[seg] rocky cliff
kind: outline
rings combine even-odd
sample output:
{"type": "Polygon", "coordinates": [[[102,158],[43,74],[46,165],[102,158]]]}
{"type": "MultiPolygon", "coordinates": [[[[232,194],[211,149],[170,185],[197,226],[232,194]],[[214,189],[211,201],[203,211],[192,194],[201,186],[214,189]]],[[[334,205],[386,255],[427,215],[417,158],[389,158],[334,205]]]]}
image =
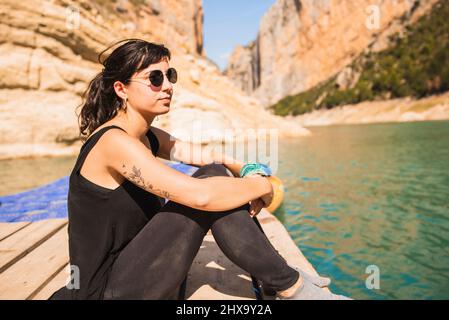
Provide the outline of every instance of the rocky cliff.
{"type": "MultiPolygon", "coordinates": [[[[81,96],[88,83],[101,68],[97,60],[98,54],[109,45],[124,38],[142,38],[153,42],[164,43],[173,53],[171,65],[177,68],[181,76],[176,86],[170,113],[159,117],[152,125],[173,131],[179,128],[199,130],[191,127],[193,122],[198,122],[203,130],[211,129],[280,128],[280,135],[304,135],[309,131],[262,110],[258,101],[248,97],[220,73],[219,69],[204,56],[202,27],[203,15],[201,0],[158,0],[144,1],[136,0],[122,1],[48,0],[22,1],[2,0],[0,7],[0,158],[43,155],[76,154],[80,145],[77,126],[76,108],[81,102],[81,96]]],[[[187,138],[188,133],[178,133],[179,138],[187,138]]],[[[234,136],[242,131],[234,130],[234,136]]]]}
{"type": "Polygon", "coordinates": [[[264,106],[272,105],[283,97],[304,91],[338,73],[366,49],[381,50],[385,45],[387,37],[402,28],[404,20],[416,19],[420,15],[428,11],[436,1],[432,0],[421,1],[417,0],[278,0],[262,18],[257,39],[245,47],[238,47],[230,57],[225,73],[243,90],[259,99],[264,106]]]}
{"type": "MultiPolygon", "coordinates": [[[[420,99],[449,91],[449,19],[449,2],[442,0],[432,6],[431,10],[417,20],[409,19],[402,24],[403,30],[393,34],[381,44],[386,47],[382,51],[378,41],[376,47],[368,48],[358,57],[336,75],[303,92],[285,97],[269,108],[277,115],[298,115],[321,109],[329,109],[345,105],[354,105],[368,101],[383,101],[393,99],[409,98],[420,99]]],[[[441,118],[441,109],[431,108],[422,119],[441,118]]],[[[377,110],[379,116],[372,119],[383,119],[383,111],[377,110]]],[[[405,116],[396,119],[408,119],[411,117],[405,116]]],[[[423,105],[433,106],[427,102],[423,105]]],[[[376,102],[370,106],[377,106],[376,102]]],[[[420,119],[414,115],[413,119],[420,119]]]]}

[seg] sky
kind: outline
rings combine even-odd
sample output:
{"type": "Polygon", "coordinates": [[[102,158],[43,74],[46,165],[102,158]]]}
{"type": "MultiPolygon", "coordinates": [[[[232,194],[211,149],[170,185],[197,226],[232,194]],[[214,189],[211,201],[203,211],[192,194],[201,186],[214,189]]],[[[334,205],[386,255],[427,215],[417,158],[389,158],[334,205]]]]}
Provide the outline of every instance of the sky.
{"type": "Polygon", "coordinates": [[[275,0],[203,0],[204,26],[203,24],[204,42],[204,47],[207,56],[217,64],[222,71],[226,66],[228,57],[237,45],[246,45],[253,40],[255,40],[257,35],[261,18],[275,2],[275,0]]]}

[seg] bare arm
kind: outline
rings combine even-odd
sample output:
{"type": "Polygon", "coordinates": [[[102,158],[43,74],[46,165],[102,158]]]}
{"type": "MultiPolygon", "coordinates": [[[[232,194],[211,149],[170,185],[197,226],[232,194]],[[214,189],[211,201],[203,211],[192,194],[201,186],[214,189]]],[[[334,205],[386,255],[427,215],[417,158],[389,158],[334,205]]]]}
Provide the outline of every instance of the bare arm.
{"type": "Polygon", "coordinates": [[[266,178],[253,178],[213,177],[198,179],[184,174],[164,164],[155,158],[151,152],[143,143],[120,130],[110,130],[102,136],[103,141],[101,145],[104,161],[110,169],[120,174],[138,186],[147,191],[170,200],[198,209],[209,211],[225,211],[243,205],[272,191],[272,186],[266,178]]]}
{"type": "Polygon", "coordinates": [[[207,147],[205,147],[200,144],[196,144],[179,140],[162,129],[152,127],[152,131],[156,136],[159,142],[158,156],[166,160],[177,161],[187,164],[199,167],[212,163],[221,163],[227,167],[232,172],[235,177],[239,177],[240,170],[244,163],[229,156],[224,153],[217,153],[207,147]]]}

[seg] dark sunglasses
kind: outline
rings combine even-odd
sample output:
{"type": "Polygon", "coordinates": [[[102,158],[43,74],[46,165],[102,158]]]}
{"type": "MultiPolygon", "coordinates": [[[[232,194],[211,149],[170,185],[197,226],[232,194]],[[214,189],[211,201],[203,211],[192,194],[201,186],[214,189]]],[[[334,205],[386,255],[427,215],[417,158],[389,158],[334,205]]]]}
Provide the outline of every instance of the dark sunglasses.
{"type": "MultiPolygon", "coordinates": [[[[152,70],[149,74],[148,76],[151,84],[154,86],[158,87],[162,85],[164,80],[164,75],[162,71],[160,70],[152,70]]],[[[166,74],[169,81],[173,84],[177,82],[177,73],[176,69],[173,68],[169,68],[166,74]]],[[[131,82],[140,82],[140,81],[133,79],[128,80],[131,82]]]]}
{"type": "MultiPolygon", "coordinates": [[[[160,70],[152,70],[149,74],[149,79],[152,85],[158,87],[162,85],[164,80],[164,75],[162,71],[160,70]]],[[[166,75],[169,81],[173,84],[177,82],[177,72],[175,68],[169,68],[167,71],[166,75]]]]}

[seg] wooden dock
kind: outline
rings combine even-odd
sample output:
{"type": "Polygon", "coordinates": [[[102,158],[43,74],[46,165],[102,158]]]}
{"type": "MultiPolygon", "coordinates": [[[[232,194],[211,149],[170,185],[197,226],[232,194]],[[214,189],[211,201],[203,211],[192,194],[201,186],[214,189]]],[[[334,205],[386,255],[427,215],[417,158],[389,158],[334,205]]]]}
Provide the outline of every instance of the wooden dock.
{"type": "MultiPolygon", "coordinates": [[[[69,269],[67,219],[53,219],[35,222],[9,223],[0,223],[0,299],[37,300],[45,300],[55,291],[65,285],[69,277],[69,269]]],[[[189,272],[186,293],[186,298],[194,300],[224,300],[255,299],[249,274],[235,265],[224,255],[216,244],[212,235],[208,232],[189,272]]],[[[266,234],[275,248],[290,263],[295,265],[312,274],[317,273],[303,255],[278,219],[264,209],[257,217],[266,234]]]]}

